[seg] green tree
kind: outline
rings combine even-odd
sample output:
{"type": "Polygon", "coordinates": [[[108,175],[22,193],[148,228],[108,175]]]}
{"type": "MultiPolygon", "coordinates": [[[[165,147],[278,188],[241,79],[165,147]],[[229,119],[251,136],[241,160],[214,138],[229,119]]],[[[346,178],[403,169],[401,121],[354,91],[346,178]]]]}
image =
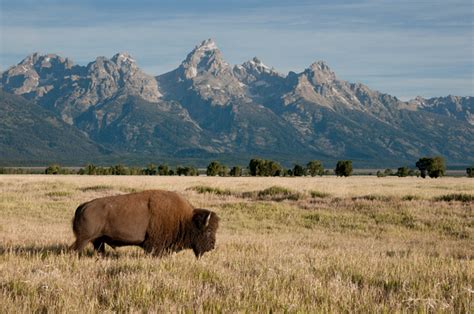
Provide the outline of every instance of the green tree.
{"type": "Polygon", "coordinates": [[[260,172],[261,165],[263,161],[264,160],[258,159],[251,159],[249,163],[249,171],[251,176],[258,176],[260,172]]]}
{"type": "Polygon", "coordinates": [[[156,175],[158,174],[158,170],[156,166],[152,163],[151,163],[147,165],[147,166],[143,171],[144,174],[147,175],[156,175]]]}
{"type": "Polygon", "coordinates": [[[267,160],[265,164],[265,175],[268,176],[280,176],[282,175],[283,169],[279,163],[274,161],[268,160],[267,160]]]}
{"type": "Polygon", "coordinates": [[[299,164],[295,164],[293,168],[293,175],[296,176],[304,176],[305,174],[305,169],[300,165],[299,164]]]}
{"type": "Polygon", "coordinates": [[[466,173],[469,178],[473,178],[474,176],[474,165],[473,167],[469,167],[466,169],[466,173]]]}
{"type": "Polygon", "coordinates": [[[196,168],[187,166],[184,167],[178,166],[176,170],[177,175],[179,176],[183,175],[184,176],[196,176],[198,175],[198,171],[196,168]]]}
{"type": "Polygon", "coordinates": [[[83,170],[83,173],[87,175],[94,175],[98,174],[96,172],[96,166],[92,164],[87,164],[83,170]]]}
{"type": "Polygon", "coordinates": [[[313,177],[317,175],[322,176],[324,173],[324,168],[322,164],[319,160],[314,160],[307,163],[306,167],[308,174],[312,176],[313,177]]]}
{"type": "Polygon", "coordinates": [[[432,160],[431,158],[423,157],[424,158],[420,158],[416,163],[416,167],[419,169],[421,177],[424,178],[426,177],[428,169],[430,166],[432,162],[432,160]]]}
{"type": "Polygon", "coordinates": [[[212,161],[207,167],[206,172],[207,176],[215,176],[219,175],[220,176],[224,176],[226,172],[226,167],[222,165],[217,161],[212,161]]]}
{"type": "Polygon", "coordinates": [[[399,177],[407,177],[409,175],[409,171],[408,167],[399,167],[397,170],[396,175],[399,177]]]}
{"type": "Polygon", "coordinates": [[[387,176],[392,176],[393,174],[393,173],[392,169],[388,168],[384,170],[384,174],[387,176]]]}
{"type": "Polygon", "coordinates": [[[441,156],[437,156],[432,158],[429,157],[425,157],[421,158],[416,162],[416,166],[419,170],[422,178],[426,178],[426,174],[432,178],[437,178],[443,176],[444,176],[446,168],[444,158],[440,157],[441,156]]]}
{"type": "Polygon", "coordinates": [[[444,158],[439,156],[437,156],[433,158],[433,161],[430,168],[429,169],[429,173],[428,173],[431,178],[436,178],[441,177],[445,175],[446,167],[444,158]]]}
{"type": "Polygon", "coordinates": [[[257,159],[251,159],[249,163],[249,171],[252,176],[278,176],[282,175],[283,171],[283,169],[280,164],[276,162],[271,160],[257,159]]]}
{"type": "Polygon", "coordinates": [[[165,164],[160,164],[158,167],[158,173],[160,176],[164,176],[169,175],[169,167],[165,164]]]}
{"type": "Polygon", "coordinates": [[[238,177],[242,175],[242,170],[239,166],[235,166],[231,168],[229,175],[231,176],[238,177]]]}
{"type": "Polygon", "coordinates": [[[352,173],[352,161],[350,160],[340,160],[339,162],[338,160],[335,170],[335,174],[338,176],[343,176],[347,177],[351,175],[352,173]]]}
{"type": "Polygon", "coordinates": [[[128,172],[125,166],[121,164],[119,164],[112,167],[111,167],[110,171],[112,175],[127,175],[128,173],[128,172]]]}

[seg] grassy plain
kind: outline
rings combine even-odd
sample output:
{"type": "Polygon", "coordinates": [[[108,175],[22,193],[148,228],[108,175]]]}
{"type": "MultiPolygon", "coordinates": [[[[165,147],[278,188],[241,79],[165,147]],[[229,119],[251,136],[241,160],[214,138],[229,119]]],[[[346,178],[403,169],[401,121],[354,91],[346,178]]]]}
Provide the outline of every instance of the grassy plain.
{"type": "Polygon", "coordinates": [[[157,312],[169,311],[280,312],[443,312],[474,313],[474,180],[466,178],[429,179],[389,177],[261,178],[153,177],[121,177],[14,175],[0,177],[0,312],[127,312],[134,311],[157,312]],[[66,247],[74,241],[70,222],[75,209],[80,203],[97,197],[154,188],[179,191],[196,206],[212,209],[221,217],[216,249],[197,261],[190,250],[174,254],[159,260],[146,255],[138,248],[107,249],[107,257],[97,257],[89,246],[83,257],[68,252],[66,247]]]}

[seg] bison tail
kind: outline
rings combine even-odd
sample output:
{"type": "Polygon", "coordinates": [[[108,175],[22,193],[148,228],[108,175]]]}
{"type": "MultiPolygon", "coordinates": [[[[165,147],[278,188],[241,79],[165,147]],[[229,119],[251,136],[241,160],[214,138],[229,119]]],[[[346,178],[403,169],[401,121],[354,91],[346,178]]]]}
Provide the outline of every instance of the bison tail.
{"type": "Polygon", "coordinates": [[[79,232],[79,224],[80,218],[84,210],[87,203],[82,203],[84,204],[78,205],[80,206],[76,209],[75,214],[72,220],[72,227],[74,234],[76,237],[77,239],[79,232]]]}

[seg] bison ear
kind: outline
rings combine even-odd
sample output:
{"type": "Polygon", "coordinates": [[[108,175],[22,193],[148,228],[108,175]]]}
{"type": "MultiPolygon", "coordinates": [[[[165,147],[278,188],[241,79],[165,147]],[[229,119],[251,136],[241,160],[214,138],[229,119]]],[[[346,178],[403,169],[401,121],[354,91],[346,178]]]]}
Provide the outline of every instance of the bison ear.
{"type": "Polygon", "coordinates": [[[194,210],[193,219],[192,217],[193,222],[198,229],[203,230],[209,225],[210,218],[212,213],[210,211],[203,209],[196,209],[194,210]]]}

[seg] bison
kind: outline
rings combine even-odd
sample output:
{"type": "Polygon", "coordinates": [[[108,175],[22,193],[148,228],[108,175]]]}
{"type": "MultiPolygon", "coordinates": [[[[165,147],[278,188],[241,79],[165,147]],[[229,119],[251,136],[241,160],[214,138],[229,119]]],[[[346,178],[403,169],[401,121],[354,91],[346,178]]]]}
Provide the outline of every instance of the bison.
{"type": "Polygon", "coordinates": [[[177,193],[161,190],[150,190],[136,193],[98,198],[80,205],[76,210],[72,222],[73,230],[76,240],[71,246],[72,250],[81,251],[90,241],[98,253],[105,254],[105,243],[114,248],[119,246],[134,245],[142,247],[146,252],[159,256],[172,252],[176,252],[186,249],[192,249],[197,259],[214,248],[219,219],[215,212],[205,209],[195,208],[177,193]]]}

